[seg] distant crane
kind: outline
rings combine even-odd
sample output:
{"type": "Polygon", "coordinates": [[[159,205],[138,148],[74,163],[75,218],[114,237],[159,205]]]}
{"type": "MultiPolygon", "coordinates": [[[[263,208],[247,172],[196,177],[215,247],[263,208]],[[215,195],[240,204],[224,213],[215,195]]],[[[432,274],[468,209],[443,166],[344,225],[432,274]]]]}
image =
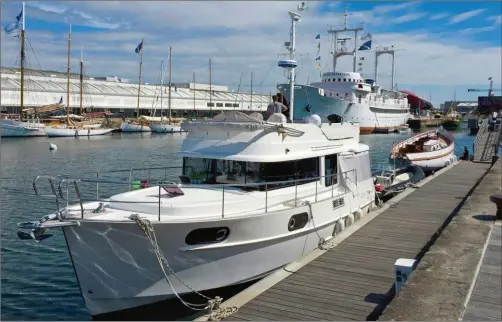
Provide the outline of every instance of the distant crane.
{"type": "Polygon", "coordinates": [[[493,89],[493,81],[491,76],[488,80],[490,81],[490,88],[488,90],[484,89],[468,89],[468,92],[483,92],[488,91],[488,96],[494,96],[494,91],[502,91],[499,89],[493,89]]]}

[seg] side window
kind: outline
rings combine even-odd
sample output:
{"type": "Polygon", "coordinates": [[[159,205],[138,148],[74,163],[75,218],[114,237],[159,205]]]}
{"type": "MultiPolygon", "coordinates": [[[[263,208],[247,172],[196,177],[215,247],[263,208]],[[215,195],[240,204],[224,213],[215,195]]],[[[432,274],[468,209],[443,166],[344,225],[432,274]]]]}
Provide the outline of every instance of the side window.
{"type": "Polygon", "coordinates": [[[337,155],[335,154],[331,154],[333,155],[329,155],[325,156],[325,186],[329,186],[333,185],[337,183],[337,155]]]}

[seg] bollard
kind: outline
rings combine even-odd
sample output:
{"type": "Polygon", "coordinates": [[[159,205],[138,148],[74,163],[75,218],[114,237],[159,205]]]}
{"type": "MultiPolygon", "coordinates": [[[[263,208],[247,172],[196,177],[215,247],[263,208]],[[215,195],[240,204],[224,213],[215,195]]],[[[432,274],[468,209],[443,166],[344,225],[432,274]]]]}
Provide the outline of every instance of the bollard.
{"type": "Polygon", "coordinates": [[[502,220],[502,195],[500,194],[495,194],[490,196],[490,201],[496,204],[497,208],[496,217],[498,220],[502,220]]]}
{"type": "Polygon", "coordinates": [[[395,283],[395,292],[398,293],[400,289],[406,282],[409,277],[415,268],[416,260],[412,259],[411,259],[400,258],[396,260],[395,265],[396,278],[395,283]]]}

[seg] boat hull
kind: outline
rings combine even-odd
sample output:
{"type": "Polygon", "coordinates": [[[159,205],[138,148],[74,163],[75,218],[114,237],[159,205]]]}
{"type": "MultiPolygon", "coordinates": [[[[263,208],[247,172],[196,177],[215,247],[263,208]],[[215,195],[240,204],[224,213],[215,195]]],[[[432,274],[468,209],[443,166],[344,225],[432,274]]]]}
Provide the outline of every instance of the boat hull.
{"type": "Polygon", "coordinates": [[[410,164],[420,166],[423,171],[427,173],[438,170],[455,162],[457,158],[454,153],[455,145],[453,137],[447,131],[443,130],[431,131],[419,134],[413,137],[399,143],[394,146],[390,156],[391,162],[395,161],[400,165],[410,164]],[[421,137],[426,136],[434,132],[436,132],[438,136],[448,144],[445,148],[433,151],[416,152],[412,153],[406,153],[403,155],[399,155],[398,152],[399,147],[406,143],[411,144],[417,139],[421,137]]]}
{"type": "Polygon", "coordinates": [[[152,131],[150,127],[151,126],[139,124],[123,122],[121,125],[121,131],[124,132],[132,133],[137,132],[150,132],[152,131]]]}
{"type": "Polygon", "coordinates": [[[64,128],[46,127],[45,130],[46,135],[50,137],[69,137],[90,136],[94,136],[105,135],[112,132],[114,129],[101,129],[97,128],[79,129],[68,129],[64,128]]]}
{"type": "MultiPolygon", "coordinates": [[[[331,114],[336,114],[343,117],[343,122],[357,122],[360,126],[360,133],[365,134],[385,132],[383,133],[391,132],[400,128],[410,118],[409,109],[401,108],[397,108],[393,109],[385,107],[375,106],[373,107],[364,103],[354,102],[334,97],[324,96],[320,94],[320,89],[312,86],[296,85],[294,95],[294,119],[303,119],[312,114],[316,114],[324,118],[331,114]],[[305,108],[310,106],[310,112],[305,108]]],[[[279,84],[278,88],[283,88],[282,93],[285,97],[289,97],[289,86],[279,84]]]]}
{"type": "Polygon", "coordinates": [[[159,133],[168,133],[181,132],[183,131],[180,126],[175,125],[163,124],[151,124],[150,127],[152,132],[159,133]]]}
{"type": "Polygon", "coordinates": [[[4,119],[0,119],[0,135],[3,137],[37,137],[46,136],[45,131],[44,133],[45,124],[41,123],[33,122],[21,122],[17,120],[4,119]]]}
{"type": "MultiPolygon", "coordinates": [[[[355,203],[350,201],[352,193],[342,195],[347,201],[334,211],[332,198],[307,205],[276,212],[271,212],[243,217],[234,217],[194,222],[152,222],[159,247],[173,271],[177,274],[182,281],[197,291],[203,291],[236,285],[260,278],[297,259],[318,246],[320,236],[326,238],[332,237],[337,220],[355,211],[355,203]],[[224,242],[189,245],[185,241],[188,233],[196,229],[227,226],[230,232],[224,242]],[[304,227],[293,231],[287,230],[291,216],[312,211],[316,223],[310,219],[304,227]]],[[[131,221],[119,222],[110,222],[82,220],[79,226],[72,226],[63,228],[68,247],[85,303],[91,315],[110,313],[174,298],[175,294],[167,282],[149,241],[136,223],[131,221]]],[[[176,292],[181,295],[192,293],[187,287],[170,273],[169,278],[176,292]]],[[[371,194],[367,194],[360,208],[363,214],[367,212],[374,199],[371,194]]],[[[369,188],[373,189],[370,181],[369,188]]]]}

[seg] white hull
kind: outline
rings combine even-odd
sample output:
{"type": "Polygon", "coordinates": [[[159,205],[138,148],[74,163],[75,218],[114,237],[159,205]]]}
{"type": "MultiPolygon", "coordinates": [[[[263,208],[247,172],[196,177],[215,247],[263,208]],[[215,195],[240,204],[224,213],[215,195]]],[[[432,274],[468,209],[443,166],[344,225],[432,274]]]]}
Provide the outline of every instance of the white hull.
{"type": "Polygon", "coordinates": [[[46,127],[45,130],[46,135],[50,137],[66,137],[89,136],[95,136],[104,135],[109,133],[113,131],[113,129],[97,129],[93,128],[83,129],[72,129],[52,127],[46,127]]]}
{"type": "Polygon", "coordinates": [[[184,132],[181,128],[180,126],[167,124],[151,124],[150,127],[152,132],[159,133],[169,133],[180,132],[184,132]]]}
{"type": "Polygon", "coordinates": [[[444,141],[446,146],[442,148],[433,151],[429,151],[406,153],[402,155],[399,154],[399,149],[404,147],[407,144],[412,144],[422,137],[425,137],[431,133],[437,132],[433,130],[424,133],[418,134],[408,139],[394,145],[391,155],[391,159],[396,158],[399,162],[403,162],[415,165],[421,167],[424,172],[436,171],[453,163],[457,160],[457,158],[454,153],[455,145],[453,137],[446,131],[442,130],[438,130],[437,133],[438,137],[444,141]]]}
{"type": "Polygon", "coordinates": [[[2,137],[38,137],[46,135],[44,131],[45,125],[46,124],[34,122],[21,122],[16,120],[4,119],[0,119],[0,133],[2,137]]]}
{"type": "MultiPolygon", "coordinates": [[[[355,203],[351,200],[352,192],[344,195],[346,205],[333,211],[333,198],[312,204],[312,213],[315,219],[315,228],[311,219],[303,229],[288,232],[288,221],[292,215],[304,212],[309,213],[309,207],[305,206],[283,211],[272,212],[244,217],[185,223],[153,223],[159,245],[168,263],[180,278],[193,289],[200,291],[219,288],[247,282],[283,266],[306,254],[318,246],[319,240],[317,233],[324,238],[330,238],[333,234],[336,221],[350,213],[349,205],[355,203]],[[222,243],[187,246],[184,239],[190,231],[203,227],[227,227],[231,230],[228,239],[222,243]]],[[[81,222],[80,227],[68,227],[64,228],[67,241],[84,299],[88,309],[92,315],[108,313],[173,298],[174,294],[165,279],[153,250],[144,234],[134,222],[101,222],[89,220],[81,222]]],[[[170,279],[179,295],[192,292],[170,274],[170,279]]],[[[362,210],[365,214],[372,200],[368,199],[362,210]]],[[[158,190],[152,187],[152,192],[158,190]]]]}
{"type": "Polygon", "coordinates": [[[150,126],[124,122],[121,124],[121,128],[122,132],[150,132],[152,131],[150,127],[150,126]]]}
{"type": "MultiPolygon", "coordinates": [[[[324,118],[332,114],[336,114],[343,117],[343,122],[355,122],[360,124],[360,133],[366,134],[381,131],[391,131],[399,128],[402,124],[406,124],[410,115],[407,106],[407,99],[400,102],[397,100],[389,100],[385,103],[354,99],[345,99],[321,95],[321,89],[311,86],[299,85],[295,85],[294,102],[294,119],[300,120],[312,114],[316,114],[324,118]],[[306,110],[306,105],[310,105],[310,112],[306,110]]],[[[286,84],[277,86],[285,97],[289,97],[289,85],[286,84]]]]}

